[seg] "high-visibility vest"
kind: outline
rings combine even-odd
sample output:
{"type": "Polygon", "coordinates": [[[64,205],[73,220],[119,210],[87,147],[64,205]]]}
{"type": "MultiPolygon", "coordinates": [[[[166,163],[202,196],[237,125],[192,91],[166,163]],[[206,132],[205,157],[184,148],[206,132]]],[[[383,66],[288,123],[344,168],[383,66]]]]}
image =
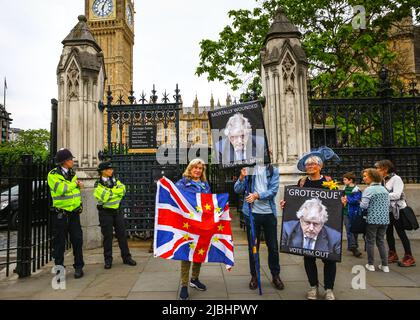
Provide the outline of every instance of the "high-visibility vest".
{"type": "Polygon", "coordinates": [[[122,200],[125,195],[126,191],[125,185],[117,179],[115,184],[113,188],[108,187],[101,183],[101,181],[97,181],[95,184],[94,197],[98,200],[98,204],[104,208],[111,209],[118,209],[122,200]]]}
{"type": "Polygon", "coordinates": [[[67,211],[71,212],[80,207],[82,203],[81,194],[77,184],[77,176],[72,177],[71,181],[65,179],[62,173],[60,168],[55,168],[49,172],[48,177],[48,184],[51,192],[51,196],[53,201],[53,207],[67,211]]]}

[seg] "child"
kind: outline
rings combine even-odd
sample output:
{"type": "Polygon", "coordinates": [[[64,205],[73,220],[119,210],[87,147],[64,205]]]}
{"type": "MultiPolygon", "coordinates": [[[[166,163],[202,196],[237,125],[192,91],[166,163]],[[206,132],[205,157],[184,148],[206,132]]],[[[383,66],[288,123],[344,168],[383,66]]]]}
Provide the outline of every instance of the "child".
{"type": "Polygon", "coordinates": [[[344,195],[342,199],[343,205],[343,212],[344,224],[346,229],[348,245],[348,250],[352,252],[355,257],[359,257],[363,254],[358,250],[358,234],[354,234],[350,232],[351,222],[354,216],[359,213],[360,209],[360,201],[362,196],[362,192],[360,190],[355,184],[356,177],[353,172],[348,172],[343,175],[343,182],[345,186],[344,191],[344,195]]]}
{"type": "Polygon", "coordinates": [[[99,213],[99,218],[103,240],[105,265],[105,269],[111,269],[113,257],[112,256],[113,228],[115,228],[115,232],[121,252],[123,263],[131,266],[135,266],[137,262],[132,259],[128,246],[124,218],[119,209],[121,201],[125,194],[125,186],[117,179],[113,175],[113,169],[110,162],[100,163],[98,170],[100,177],[98,181],[95,184],[94,196],[99,201],[97,206],[99,213]]]}
{"type": "Polygon", "coordinates": [[[368,259],[368,264],[366,264],[366,269],[370,271],[375,271],[374,260],[374,245],[377,245],[380,255],[382,264],[377,267],[384,272],[389,272],[387,252],[385,246],[385,236],[387,228],[390,222],[389,212],[390,200],[389,192],[381,185],[382,177],[375,168],[373,168],[363,170],[363,180],[369,186],[363,191],[362,198],[360,205],[361,210],[367,209],[366,242],[366,248],[368,259]]]}

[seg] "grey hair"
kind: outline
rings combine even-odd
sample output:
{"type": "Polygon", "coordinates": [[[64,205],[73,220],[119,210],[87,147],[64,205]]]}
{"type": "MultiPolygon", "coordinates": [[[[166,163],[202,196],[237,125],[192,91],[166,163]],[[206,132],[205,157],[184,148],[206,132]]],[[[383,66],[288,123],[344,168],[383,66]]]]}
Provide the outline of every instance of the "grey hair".
{"type": "Polygon", "coordinates": [[[306,159],[305,164],[306,165],[311,162],[314,162],[321,166],[323,165],[323,161],[320,157],[316,156],[311,156],[306,159]]]}
{"type": "Polygon", "coordinates": [[[231,117],[230,117],[226,125],[226,127],[224,131],[225,135],[228,136],[232,130],[233,127],[241,126],[243,129],[244,127],[245,135],[247,135],[252,131],[252,127],[248,119],[241,114],[242,113],[238,113],[231,117]]]}
{"type": "Polygon", "coordinates": [[[312,198],[314,199],[306,200],[297,212],[297,216],[299,220],[300,219],[305,216],[309,218],[314,217],[318,219],[324,224],[328,221],[328,217],[327,206],[323,205],[321,200],[317,198],[312,198]]]}

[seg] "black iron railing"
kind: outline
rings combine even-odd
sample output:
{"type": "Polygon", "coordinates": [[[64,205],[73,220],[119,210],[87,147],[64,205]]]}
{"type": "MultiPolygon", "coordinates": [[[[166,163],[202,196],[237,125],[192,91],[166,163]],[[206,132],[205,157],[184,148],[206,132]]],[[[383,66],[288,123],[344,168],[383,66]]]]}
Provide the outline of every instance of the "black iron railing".
{"type": "Polygon", "coordinates": [[[51,249],[52,233],[50,208],[51,200],[47,180],[48,171],[52,168],[51,163],[34,163],[32,156],[23,156],[21,164],[1,168],[0,177],[3,187],[0,195],[1,209],[0,250],[0,269],[5,271],[5,275],[9,276],[11,272],[15,272],[21,277],[26,277],[48,263],[51,259],[51,249]]]}
{"type": "Polygon", "coordinates": [[[387,73],[384,69],[380,75],[381,82],[376,96],[372,97],[361,97],[357,95],[350,97],[337,97],[333,94],[326,97],[322,97],[311,90],[311,98],[309,102],[310,110],[311,147],[313,148],[326,145],[334,149],[342,159],[341,163],[337,165],[329,164],[326,169],[334,176],[338,178],[347,171],[354,171],[358,174],[364,168],[373,166],[376,161],[383,159],[389,159],[395,163],[399,174],[407,183],[420,183],[420,98],[416,89],[416,82],[412,81],[407,92],[401,90],[397,93],[393,91],[387,78],[387,73]]]}

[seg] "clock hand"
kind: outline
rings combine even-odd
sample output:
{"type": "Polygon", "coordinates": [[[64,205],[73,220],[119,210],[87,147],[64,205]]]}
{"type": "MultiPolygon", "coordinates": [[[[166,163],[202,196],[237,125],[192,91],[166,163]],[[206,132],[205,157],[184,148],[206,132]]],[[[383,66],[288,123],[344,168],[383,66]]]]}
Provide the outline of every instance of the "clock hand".
{"type": "Polygon", "coordinates": [[[103,15],[104,13],[104,8],[106,3],[105,1],[102,5],[101,11],[103,15]]]}

